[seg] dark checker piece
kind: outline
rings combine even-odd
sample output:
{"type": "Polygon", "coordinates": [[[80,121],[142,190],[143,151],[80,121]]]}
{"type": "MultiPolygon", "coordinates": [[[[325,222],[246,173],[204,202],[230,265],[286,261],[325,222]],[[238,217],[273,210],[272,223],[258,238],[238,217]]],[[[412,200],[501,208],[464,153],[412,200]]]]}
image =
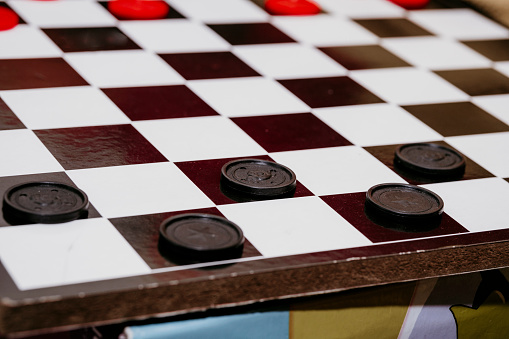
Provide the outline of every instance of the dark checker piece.
{"type": "Polygon", "coordinates": [[[189,261],[196,260],[201,261],[216,260],[240,257],[243,249],[244,239],[242,230],[235,224],[224,218],[218,216],[206,214],[182,214],[167,219],[161,224],[160,231],[159,246],[163,253],[173,255],[179,256],[178,260],[185,261],[189,261]]]}
{"type": "Polygon", "coordinates": [[[436,227],[440,222],[444,206],[442,199],[435,193],[426,189],[417,186],[406,184],[391,184],[376,185],[369,189],[366,195],[365,205],[366,213],[373,221],[386,227],[407,231],[425,231],[436,227]]]}
{"type": "Polygon", "coordinates": [[[428,177],[442,177],[461,178],[465,171],[465,161],[462,155],[447,147],[430,143],[418,143],[414,144],[402,145],[396,150],[394,162],[395,166],[399,168],[410,172],[428,177]]]}
{"type": "Polygon", "coordinates": [[[284,195],[295,191],[296,185],[296,175],[289,168],[277,163],[269,161],[254,159],[243,159],[241,160],[235,160],[227,163],[222,167],[221,174],[221,184],[229,188],[240,192],[249,195],[268,197],[272,197],[284,195]]]}
{"type": "Polygon", "coordinates": [[[4,196],[3,209],[6,218],[20,222],[37,223],[61,223],[77,219],[86,213],[89,203],[87,195],[82,191],[66,184],[54,182],[30,182],[14,186],[7,190],[4,196]]]}

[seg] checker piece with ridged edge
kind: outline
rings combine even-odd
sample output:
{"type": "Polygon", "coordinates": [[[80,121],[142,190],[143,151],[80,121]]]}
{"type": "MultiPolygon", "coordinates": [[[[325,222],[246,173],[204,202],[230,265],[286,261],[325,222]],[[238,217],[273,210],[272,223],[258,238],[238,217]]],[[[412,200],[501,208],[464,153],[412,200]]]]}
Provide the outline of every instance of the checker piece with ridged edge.
{"type": "Polygon", "coordinates": [[[462,155],[448,147],[431,143],[417,143],[399,146],[395,152],[394,165],[406,171],[428,177],[461,178],[465,171],[465,161],[462,155]]]}
{"type": "Polygon", "coordinates": [[[167,219],[162,222],[160,229],[159,246],[161,250],[173,256],[178,256],[178,260],[195,260],[199,261],[228,259],[233,258],[240,257],[242,253],[244,241],[244,236],[242,230],[234,223],[222,217],[208,214],[181,214],[167,219]]]}
{"type": "Polygon", "coordinates": [[[387,183],[374,186],[369,189],[366,195],[365,205],[366,213],[375,220],[383,222],[383,226],[404,230],[414,231],[427,230],[433,228],[439,224],[444,207],[444,203],[440,196],[429,190],[414,185],[394,183],[387,183]]]}
{"type": "Polygon", "coordinates": [[[296,190],[296,176],[293,171],[285,166],[274,162],[256,159],[242,159],[228,162],[222,167],[221,174],[221,184],[229,188],[247,195],[266,197],[274,197],[288,194],[296,190]]]}
{"type": "Polygon", "coordinates": [[[89,204],[87,195],[79,189],[63,183],[53,182],[28,182],[10,188],[4,193],[3,207],[4,215],[10,219],[30,223],[61,223],[71,221],[80,218],[87,211],[89,204]]]}

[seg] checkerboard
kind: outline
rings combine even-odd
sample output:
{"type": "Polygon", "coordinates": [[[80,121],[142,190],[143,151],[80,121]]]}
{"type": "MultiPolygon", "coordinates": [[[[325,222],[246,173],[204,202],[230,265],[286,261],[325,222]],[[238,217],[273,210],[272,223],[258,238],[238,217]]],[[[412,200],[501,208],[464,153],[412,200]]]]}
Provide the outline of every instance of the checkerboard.
{"type": "Polygon", "coordinates": [[[422,10],[406,11],[386,0],[318,0],[324,10],[317,16],[270,16],[257,1],[239,0],[168,0],[171,10],[167,18],[151,21],[120,20],[108,12],[106,2],[91,0],[34,1],[14,0],[0,2],[15,11],[22,20],[16,28],[0,33],[0,193],[26,181],[59,181],[81,188],[91,202],[88,217],[63,224],[10,225],[0,214],[0,328],[3,333],[23,333],[36,330],[115,322],[208,309],[493,268],[509,266],[509,30],[468,7],[437,2],[422,10]],[[192,212],[220,215],[238,224],[247,238],[241,259],[181,265],[164,258],[157,249],[159,225],[167,217],[192,212]],[[371,186],[387,182],[417,184],[440,195],[446,204],[441,225],[432,231],[414,233],[391,230],[374,224],[364,214],[364,195],[371,186]],[[277,161],[297,173],[297,188],[293,198],[238,203],[222,193],[219,183],[221,167],[231,159],[256,158],[277,161]],[[466,157],[466,171],[462,180],[417,182],[402,175],[392,166],[396,146],[416,142],[434,142],[452,147],[466,157]]]}

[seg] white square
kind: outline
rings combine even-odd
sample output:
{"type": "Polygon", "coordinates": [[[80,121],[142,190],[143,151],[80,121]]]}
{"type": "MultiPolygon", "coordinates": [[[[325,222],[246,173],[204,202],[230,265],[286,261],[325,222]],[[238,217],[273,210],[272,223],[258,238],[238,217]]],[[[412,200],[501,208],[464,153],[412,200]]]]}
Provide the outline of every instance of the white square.
{"type": "Polygon", "coordinates": [[[4,59],[23,58],[33,58],[56,57],[61,57],[62,52],[40,29],[27,25],[19,25],[10,30],[2,31],[0,35],[0,58],[4,59]]]}
{"type": "Polygon", "coordinates": [[[292,169],[301,183],[316,195],[325,195],[364,192],[374,185],[382,183],[405,183],[404,180],[361,147],[355,146],[338,147],[295,151],[275,153],[271,153],[271,157],[276,161],[292,169]]]}
{"type": "Polygon", "coordinates": [[[505,94],[501,95],[497,95],[477,96],[472,98],[473,103],[494,116],[505,123],[509,125],[509,110],[506,108],[509,107],[509,94],[505,94]]]}
{"type": "Polygon", "coordinates": [[[237,157],[266,154],[266,151],[255,142],[243,131],[229,119],[221,116],[215,116],[213,117],[202,117],[134,122],[133,124],[138,131],[168,159],[175,162],[219,158],[237,157]]]}
{"type": "Polygon", "coordinates": [[[108,218],[147,214],[210,207],[214,205],[173,163],[167,163],[159,163],[98,168],[67,171],[68,175],[80,188],[86,192],[90,200],[102,215],[108,218]]]}
{"type": "Polygon", "coordinates": [[[31,130],[22,129],[16,130],[8,130],[0,131],[0,159],[2,159],[2,163],[0,167],[0,176],[7,176],[40,173],[63,171],[63,168],[43,144],[31,130]]]}
{"type": "Polygon", "coordinates": [[[422,186],[427,188],[439,195],[444,201],[444,211],[468,230],[473,232],[503,229],[509,228],[509,210],[506,205],[509,200],[509,183],[502,179],[498,178],[488,178],[484,179],[468,180],[426,185],[422,186]]]}
{"type": "Polygon", "coordinates": [[[374,104],[370,105],[362,105],[317,109],[313,111],[318,117],[351,142],[360,146],[369,146],[389,144],[398,144],[429,141],[442,140],[442,136],[425,124],[398,106],[386,104],[374,104]]]}
{"type": "Polygon", "coordinates": [[[262,75],[279,79],[304,78],[334,76],[338,76],[346,74],[346,69],[317,49],[297,44],[274,44],[272,45],[251,45],[234,47],[233,52],[262,75]]]}
{"type": "Polygon", "coordinates": [[[208,27],[199,23],[186,20],[173,19],[171,20],[147,21],[129,21],[120,23],[120,29],[125,33],[141,47],[146,50],[150,50],[159,53],[196,52],[215,51],[225,51],[229,50],[230,46],[225,40],[208,27]]]}
{"type": "Polygon", "coordinates": [[[62,224],[39,224],[22,226],[4,227],[0,228],[0,258],[19,289],[24,290],[110,279],[151,273],[148,266],[108,220],[100,218],[73,221],[62,224]]]}
{"type": "Polygon", "coordinates": [[[509,132],[504,132],[500,133],[490,133],[446,138],[446,140],[449,144],[457,149],[468,157],[493,174],[500,177],[509,177],[509,153],[507,149],[509,142],[509,132]]]}
{"type": "Polygon", "coordinates": [[[310,108],[280,84],[272,80],[260,77],[252,77],[248,78],[221,79],[188,81],[187,85],[217,112],[230,117],[260,115],[284,113],[292,113],[309,112],[310,108]]]}
{"type": "Polygon", "coordinates": [[[482,68],[491,67],[491,61],[485,57],[464,45],[458,42],[436,37],[413,37],[411,38],[391,38],[382,40],[382,46],[408,62],[416,66],[437,70],[443,69],[482,68]]]}
{"type": "Polygon", "coordinates": [[[20,0],[9,1],[9,5],[22,17],[29,23],[37,26],[46,28],[75,27],[86,27],[111,26],[115,25],[117,21],[108,11],[95,1],[81,1],[77,0],[71,1],[42,1],[20,0]]]}
{"type": "Polygon", "coordinates": [[[175,7],[181,13],[187,17],[211,24],[212,23],[232,23],[253,22],[266,21],[268,18],[268,14],[252,2],[244,0],[216,0],[212,1],[208,0],[172,0],[171,5],[175,7]]]}
{"type": "Polygon", "coordinates": [[[285,199],[239,204],[223,205],[218,207],[225,217],[234,222],[242,229],[247,239],[266,257],[284,256],[364,246],[373,244],[337,213],[317,197],[302,197],[304,198],[285,199]]]}
{"type": "Polygon", "coordinates": [[[509,31],[504,27],[487,18],[471,9],[466,8],[462,9],[443,9],[420,11],[413,11],[409,13],[410,19],[416,23],[434,34],[457,39],[469,40],[505,38],[509,37],[509,31]]]}
{"type": "Polygon", "coordinates": [[[160,58],[153,54],[142,51],[109,51],[105,52],[66,53],[65,57],[66,61],[81,75],[91,84],[103,88],[107,87],[148,86],[182,84],[184,80],[178,73],[160,58]]]}
{"type": "Polygon", "coordinates": [[[294,39],[298,41],[318,46],[354,45],[377,44],[378,37],[361,26],[350,20],[326,15],[311,16],[273,17],[273,24],[294,39]]]}
{"type": "Polygon", "coordinates": [[[388,102],[404,105],[433,103],[469,101],[469,96],[451,84],[432,72],[411,68],[393,68],[391,69],[381,69],[352,71],[349,76],[384,100],[388,102]]]}
{"type": "Polygon", "coordinates": [[[130,123],[130,121],[120,109],[112,103],[102,91],[92,87],[64,87],[60,88],[34,89],[28,90],[6,91],[2,93],[2,98],[24,124],[31,129],[43,129],[77,127],[99,125],[121,124],[130,123]]]}
{"type": "Polygon", "coordinates": [[[338,15],[343,15],[357,19],[380,18],[392,18],[404,16],[405,12],[403,8],[392,3],[392,2],[385,0],[316,0],[322,7],[326,11],[338,15]]]}

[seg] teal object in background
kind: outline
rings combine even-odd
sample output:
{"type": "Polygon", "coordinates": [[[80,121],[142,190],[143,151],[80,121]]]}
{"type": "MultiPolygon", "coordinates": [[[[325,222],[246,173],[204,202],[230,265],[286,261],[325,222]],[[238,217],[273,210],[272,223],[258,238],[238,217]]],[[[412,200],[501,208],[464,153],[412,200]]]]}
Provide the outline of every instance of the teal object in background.
{"type": "Polygon", "coordinates": [[[275,312],[252,313],[197,319],[175,322],[138,326],[127,327],[124,332],[123,338],[130,339],[200,339],[206,338],[211,339],[252,339],[264,338],[285,339],[289,338],[289,311],[273,311],[275,312]]]}

